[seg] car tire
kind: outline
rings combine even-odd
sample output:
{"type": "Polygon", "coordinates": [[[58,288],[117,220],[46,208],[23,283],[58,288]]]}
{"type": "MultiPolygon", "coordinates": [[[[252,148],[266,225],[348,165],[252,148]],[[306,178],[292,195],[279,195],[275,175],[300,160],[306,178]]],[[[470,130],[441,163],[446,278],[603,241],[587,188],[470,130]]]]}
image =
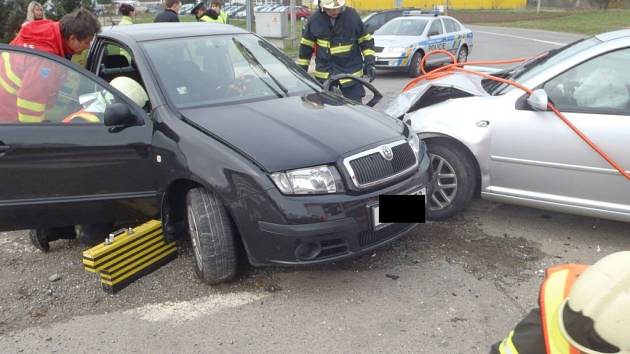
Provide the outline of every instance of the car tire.
{"type": "Polygon", "coordinates": [[[452,143],[446,143],[442,141],[434,141],[428,140],[428,146],[429,154],[431,158],[431,166],[433,174],[433,183],[428,201],[427,219],[432,220],[442,220],[450,217],[464,209],[470,201],[476,188],[478,179],[474,163],[470,157],[469,153],[462,148],[452,143]]]}
{"type": "Polygon", "coordinates": [[[194,265],[197,274],[206,284],[218,284],[233,279],[237,270],[237,260],[235,240],[235,227],[223,204],[215,195],[200,187],[192,189],[187,193],[187,211],[189,230],[195,260],[194,265]]]}
{"type": "Polygon", "coordinates": [[[407,71],[407,73],[409,77],[416,77],[421,76],[422,72],[420,68],[420,64],[422,60],[423,54],[422,56],[422,52],[419,51],[414,54],[410,63],[410,65],[407,71]]]}
{"type": "Polygon", "coordinates": [[[468,50],[466,46],[462,46],[459,51],[457,56],[457,60],[459,63],[463,63],[467,61],[468,54],[468,50]]]}

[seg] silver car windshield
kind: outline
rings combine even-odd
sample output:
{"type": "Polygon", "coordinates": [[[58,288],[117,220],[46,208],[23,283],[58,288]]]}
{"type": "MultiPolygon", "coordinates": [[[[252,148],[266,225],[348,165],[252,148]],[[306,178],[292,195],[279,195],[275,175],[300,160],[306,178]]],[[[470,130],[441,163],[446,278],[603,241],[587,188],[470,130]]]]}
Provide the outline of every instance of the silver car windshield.
{"type": "MultiPolygon", "coordinates": [[[[561,48],[556,49],[535,57],[517,66],[510,71],[508,78],[523,83],[563,61],[585,50],[595,46],[602,42],[595,37],[574,42],[567,45],[561,48]]],[[[495,95],[503,93],[510,86],[506,84],[500,84],[491,93],[495,95]]]]}
{"type": "Polygon", "coordinates": [[[384,25],[373,34],[378,35],[386,35],[409,36],[421,36],[429,20],[423,19],[416,19],[408,18],[406,19],[396,19],[389,22],[384,25]]]}
{"type": "Polygon", "coordinates": [[[320,86],[288,58],[267,42],[252,34],[222,35],[169,39],[145,42],[143,46],[149,57],[160,85],[170,101],[178,108],[186,108],[215,105],[231,104],[265,99],[269,99],[320,91],[320,86]]]}

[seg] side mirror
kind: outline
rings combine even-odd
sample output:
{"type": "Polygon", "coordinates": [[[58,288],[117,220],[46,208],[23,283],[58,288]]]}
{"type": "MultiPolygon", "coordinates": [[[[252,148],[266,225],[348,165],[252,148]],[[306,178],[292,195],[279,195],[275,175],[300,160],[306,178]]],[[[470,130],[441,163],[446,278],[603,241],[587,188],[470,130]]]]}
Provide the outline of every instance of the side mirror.
{"type": "Polygon", "coordinates": [[[129,106],[123,103],[114,103],[107,107],[104,113],[104,125],[110,127],[110,132],[117,132],[125,128],[136,124],[138,119],[136,115],[130,110],[129,106]]]}
{"type": "Polygon", "coordinates": [[[543,89],[535,89],[532,93],[527,99],[527,103],[533,110],[538,111],[548,111],[548,97],[546,91],[543,89]]]}

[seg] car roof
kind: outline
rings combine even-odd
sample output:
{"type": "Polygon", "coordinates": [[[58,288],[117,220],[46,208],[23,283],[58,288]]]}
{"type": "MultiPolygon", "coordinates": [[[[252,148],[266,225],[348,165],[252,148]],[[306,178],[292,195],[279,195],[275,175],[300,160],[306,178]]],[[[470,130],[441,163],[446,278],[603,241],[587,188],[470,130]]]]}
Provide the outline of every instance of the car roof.
{"type": "Polygon", "coordinates": [[[630,37],[630,29],[621,29],[623,30],[618,30],[604,33],[596,35],[595,37],[603,41],[608,41],[626,37],[630,37]]]}
{"type": "Polygon", "coordinates": [[[178,23],[160,23],[138,24],[130,26],[118,26],[104,27],[101,35],[118,39],[125,38],[130,38],[137,42],[147,41],[161,39],[180,38],[209,35],[234,34],[250,33],[240,28],[230,25],[216,23],[188,22],[184,23],[180,22],[178,23]]]}

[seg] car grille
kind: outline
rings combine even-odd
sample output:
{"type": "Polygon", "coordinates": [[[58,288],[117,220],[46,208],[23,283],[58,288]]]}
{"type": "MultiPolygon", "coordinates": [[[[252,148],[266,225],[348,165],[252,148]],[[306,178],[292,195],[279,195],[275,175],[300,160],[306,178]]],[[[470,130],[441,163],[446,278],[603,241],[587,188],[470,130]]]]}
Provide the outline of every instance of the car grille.
{"type": "Polygon", "coordinates": [[[379,230],[368,230],[360,232],[358,237],[359,245],[362,247],[379,242],[384,241],[397,235],[409,228],[413,224],[396,223],[387,226],[379,230]]]}
{"type": "Polygon", "coordinates": [[[397,142],[383,145],[345,159],[344,164],[350,175],[352,180],[356,187],[365,188],[391,180],[408,172],[417,166],[417,156],[406,141],[399,141],[397,142]],[[392,154],[391,159],[387,160],[382,152],[384,148],[390,148],[392,154]]]}
{"type": "Polygon", "coordinates": [[[376,46],[375,45],[374,50],[377,53],[379,53],[383,51],[384,47],[376,46]]]}

